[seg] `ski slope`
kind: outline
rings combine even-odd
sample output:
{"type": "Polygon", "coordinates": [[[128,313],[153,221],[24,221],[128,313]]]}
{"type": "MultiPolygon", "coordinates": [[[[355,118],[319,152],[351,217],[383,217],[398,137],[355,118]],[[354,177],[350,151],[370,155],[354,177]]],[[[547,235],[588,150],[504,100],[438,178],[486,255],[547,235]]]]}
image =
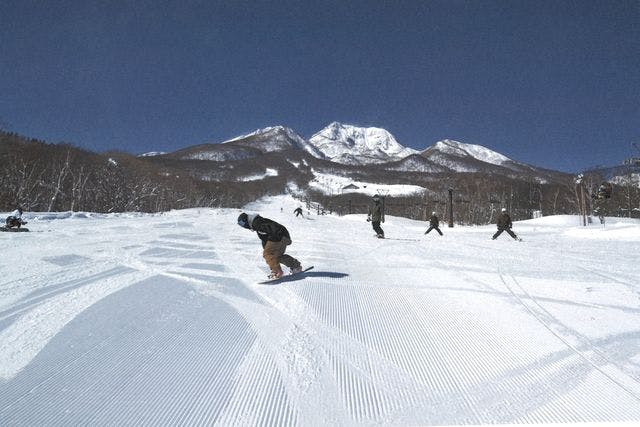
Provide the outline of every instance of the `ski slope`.
{"type": "Polygon", "coordinates": [[[27,214],[31,233],[0,233],[4,250],[0,268],[0,426],[63,425],[451,425],[510,423],[640,422],[640,230],[638,221],[610,219],[606,226],[579,227],[577,217],[551,217],[515,223],[514,229],[525,241],[517,243],[504,234],[492,242],[494,226],[442,228],[445,236],[423,234],[428,224],[389,216],[383,227],[389,239],[376,239],[364,215],[294,217],[298,201],[282,196],[254,203],[246,208],[287,225],[294,242],[287,251],[314,269],[303,277],[277,285],[257,285],[268,274],[257,235],[236,225],[237,209],[194,209],[154,215],[27,214]]]}

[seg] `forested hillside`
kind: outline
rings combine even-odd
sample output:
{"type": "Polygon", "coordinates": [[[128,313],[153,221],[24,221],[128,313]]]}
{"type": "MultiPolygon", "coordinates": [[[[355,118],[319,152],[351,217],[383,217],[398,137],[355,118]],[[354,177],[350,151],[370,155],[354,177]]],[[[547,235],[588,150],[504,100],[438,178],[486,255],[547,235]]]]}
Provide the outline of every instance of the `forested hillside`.
{"type": "Polygon", "coordinates": [[[142,157],[136,157],[123,152],[94,153],[66,144],[52,144],[7,132],[0,132],[0,210],[9,211],[19,205],[29,211],[155,212],[195,207],[240,207],[263,196],[291,193],[316,212],[334,212],[340,214],[367,212],[371,191],[379,191],[384,197],[385,191],[376,189],[410,186],[421,189],[417,194],[391,194],[384,199],[387,214],[425,220],[433,210],[443,217],[447,216],[451,202],[455,222],[463,224],[486,224],[492,222],[500,208],[506,207],[515,220],[532,218],[536,215],[591,213],[596,207],[612,216],[639,216],[640,190],[633,180],[612,182],[611,198],[597,201],[598,189],[605,179],[597,171],[584,175],[577,186],[575,176],[554,171],[535,170],[535,174],[501,168],[488,168],[471,172],[437,172],[398,170],[395,163],[372,165],[345,165],[317,158],[297,147],[275,152],[256,152],[253,156],[223,161],[202,159],[183,159],[171,154],[142,157]],[[316,184],[325,178],[342,182],[356,183],[363,188],[355,191],[343,191],[343,187],[322,188],[316,184]]]}

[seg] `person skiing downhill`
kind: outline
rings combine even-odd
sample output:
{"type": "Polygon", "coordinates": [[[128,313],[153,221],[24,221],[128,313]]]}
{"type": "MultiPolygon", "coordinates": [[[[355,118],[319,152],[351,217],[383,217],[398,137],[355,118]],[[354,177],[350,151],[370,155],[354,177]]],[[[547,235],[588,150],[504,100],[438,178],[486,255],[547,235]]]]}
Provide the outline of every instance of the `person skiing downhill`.
{"type": "Polygon", "coordinates": [[[497,225],[498,231],[493,235],[492,239],[495,240],[504,230],[515,240],[521,241],[521,239],[511,230],[512,226],[512,222],[510,217],[507,212],[506,208],[502,208],[501,213],[497,219],[497,225]]]}
{"type": "Polygon", "coordinates": [[[248,214],[243,212],[239,216],[237,222],[242,227],[256,232],[262,243],[263,251],[263,257],[271,271],[268,277],[270,279],[278,279],[284,274],[280,265],[281,263],[290,268],[291,274],[302,272],[302,267],[299,261],[293,257],[285,253],[286,247],[292,243],[288,230],[280,224],[268,218],[264,218],[256,214],[248,214]]]}
{"type": "Polygon", "coordinates": [[[303,212],[301,207],[297,207],[294,211],[294,212],[296,215],[296,217],[300,216],[301,214],[304,218],[303,212]]]}
{"type": "Polygon", "coordinates": [[[21,219],[23,218],[22,217],[23,210],[20,206],[15,210],[6,218],[5,223],[7,228],[10,228],[15,227],[20,228],[22,224],[23,225],[28,223],[21,219]]]}
{"type": "Polygon", "coordinates": [[[427,234],[434,229],[442,236],[443,234],[439,228],[439,219],[436,214],[436,212],[432,212],[432,215],[429,220],[430,221],[430,225],[429,227],[424,234],[427,234]]]}
{"type": "Polygon", "coordinates": [[[384,238],[384,232],[380,225],[381,222],[384,223],[384,217],[381,204],[379,195],[375,194],[372,199],[374,204],[370,206],[367,219],[368,222],[372,222],[372,226],[378,238],[384,238]]]}

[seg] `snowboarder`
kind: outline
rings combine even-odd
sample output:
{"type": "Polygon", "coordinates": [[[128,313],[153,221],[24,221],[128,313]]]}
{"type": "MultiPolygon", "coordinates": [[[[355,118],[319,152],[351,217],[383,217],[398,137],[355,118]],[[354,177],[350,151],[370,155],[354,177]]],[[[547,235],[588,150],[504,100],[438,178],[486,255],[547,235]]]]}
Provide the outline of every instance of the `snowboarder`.
{"type": "Polygon", "coordinates": [[[291,256],[285,253],[286,247],[292,243],[288,230],[280,224],[270,219],[262,217],[256,214],[241,213],[238,218],[238,224],[244,228],[257,232],[258,236],[262,242],[263,252],[263,256],[271,271],[268,277],[270,279],[276,279],[282,277],[284,274],[280,265],[281,263],[290,268],[292,274],[298,273],[303,270],[299,261],[291,256]]]}
{"type": "Polygon", "coordinates": [[[430,221],[430,225],[429,227],[424,234],[426,235],[427,234],[434,229],[442,236],[443,234],[439,228],[439,219],[436,214],[436,212],[432,212],[432,215],[429,220],[430,221]]]}
{"type": "Polygon", "coordinates": [[[381,203],[380,202],[380,198],[377,194],[372,197],[373,203],[369,208],[367,220],[368,222],[372,222],[372,226],[378,238],[384,238],[384,232],[380,225],[381,222],[384,223],[384,216],[381,203]]]}
{"type": "Polygon", "coordinates": [[[507,212],[506,208],[502,208],[501,213],[497,219],[497,225],[498,231],[493,235],[492,239],[495,240],[504,230],[515,240],[522,240],[511,230],[512,226],[512,221],[510,217],[507,212]]]}
{"type": "Polygon", "coordinates": [[[300,216],[301,214],[304,218],[303,212],[301,207],[297,207],[294,211],[294,212],[296,215],[296,217],[300,216]]]}
{"type": "Polygon", "coordinates": [[[20,228],[22,224],[23,225],[28,223],[22,219],[22,215],[23,211],[22,207],[18,206],[16,210],[12,212],[10,216],[7,217],[5,222],[6,224],[6,228],[11,229],[9,228],[15,227],[20,228]]]}

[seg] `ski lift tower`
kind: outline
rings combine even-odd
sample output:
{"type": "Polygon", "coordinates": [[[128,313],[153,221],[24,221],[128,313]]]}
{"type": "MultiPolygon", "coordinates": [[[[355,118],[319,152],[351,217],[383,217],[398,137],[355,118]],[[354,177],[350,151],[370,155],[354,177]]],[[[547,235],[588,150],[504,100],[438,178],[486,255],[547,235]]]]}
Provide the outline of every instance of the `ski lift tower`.
{"type": "Polygon", "coordinates": [[[584,178],[583,174],[578,174],[575,180],[576,187],[575,188],[576,193],[576,197],[578,201],[580,213],[582,220],[583,226],[587,226],[586,215],[586,206],[583,179],[584,178]]]}
{"type": "Polygon", "coordinates": [[[453,193],[454,189],[450,187],[448,190],[448,198],[449,206],[448,216],[449,216],[448,221],[448,225],[449,229],[454,227],[453,214],[453,193]]]}

